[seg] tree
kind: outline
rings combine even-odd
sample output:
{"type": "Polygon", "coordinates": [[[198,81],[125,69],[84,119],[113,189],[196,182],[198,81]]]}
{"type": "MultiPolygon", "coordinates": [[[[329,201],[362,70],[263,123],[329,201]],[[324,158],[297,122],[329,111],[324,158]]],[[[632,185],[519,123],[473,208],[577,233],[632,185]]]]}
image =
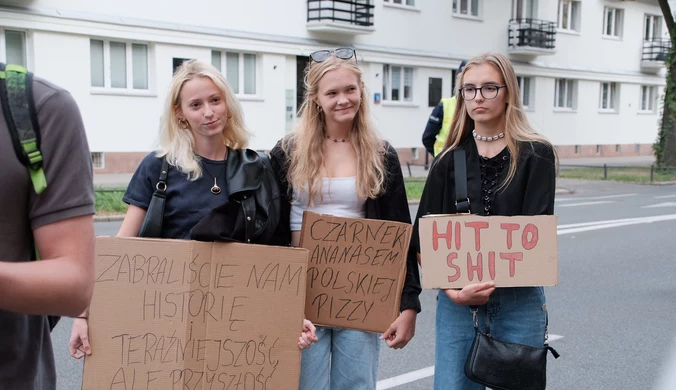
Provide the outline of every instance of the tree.
{"type": "Polygon", "coordinates": [[[667,71],[663,105],[662,117],[657,139],[653,147],[658,166],[676,166],[676,24],[668,0],[658,0],[669,34],[671,43],[668,54],[665,61],[667,71]]]}

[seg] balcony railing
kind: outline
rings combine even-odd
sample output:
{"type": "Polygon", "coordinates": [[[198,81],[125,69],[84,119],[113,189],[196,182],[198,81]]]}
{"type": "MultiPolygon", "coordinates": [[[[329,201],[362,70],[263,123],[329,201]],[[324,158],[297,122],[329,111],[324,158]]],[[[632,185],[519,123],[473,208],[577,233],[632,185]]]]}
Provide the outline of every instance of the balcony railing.
{"type": "Polygon", "coordinates": [[[510,52],[520,54],[528,54],[554,52],[556,36],[556,24],[553,22],[529,18],[527,19],[512,19],[509,24],[508,45],[510,52]]]}
{"type": "Polygon", "coordinates": [[[337,24],[344,24],[357,27],[372,27],[374,24],[374,6],[371,0],[307,0],[307,23],[326,22],[337,24]]]}
{"type": "Polygon", "coordinates": [[[642,61],[661,62],[665,61],[671,47],[671,40],[667,38],[665,39],[655,39],[648,41],[644,41],[643,46],[642,57],[642,61]]]}

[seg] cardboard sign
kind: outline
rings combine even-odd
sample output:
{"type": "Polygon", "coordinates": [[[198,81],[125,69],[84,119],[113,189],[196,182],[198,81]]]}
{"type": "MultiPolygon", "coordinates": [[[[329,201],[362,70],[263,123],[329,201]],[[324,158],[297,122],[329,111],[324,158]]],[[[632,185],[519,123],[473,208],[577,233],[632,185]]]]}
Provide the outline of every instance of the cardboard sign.
{"type": "Polygon", "coordinates": [[[369,219],[343,218],[304,211],[301,235],[300,246],[309,250],[305,316],[315,324],[384,333],[398,316],[402,291],[406,273],[406,260],[411,234],[411,225],[397,222],[369,219]]]}
{"type": "Polygon", "coordinates": [[[299,384],[300,352],[297,343],[302,327],[307,267],[307,250],[301,249],[228,243],[212,243],[180,240],[98,237],[96,243],[96,284],[90,309],[89,334],[93,354],[85,358],[82,389],[130,390],[211,389],[297,389],[299,384]]]}
{"type": "Polygon", "coordinates": [[[516,216],[512,217],[496,216],[485,217],[473,215],[447,215],[443,216],[426,216],[419,220],[420,245],[421,249],[422,282],[423,288],[461,288],[469,284],[490,281],[494,281],[497,286],[552,286],[558,284],[558,265],[557,222],[556,216],[516,216]]]}

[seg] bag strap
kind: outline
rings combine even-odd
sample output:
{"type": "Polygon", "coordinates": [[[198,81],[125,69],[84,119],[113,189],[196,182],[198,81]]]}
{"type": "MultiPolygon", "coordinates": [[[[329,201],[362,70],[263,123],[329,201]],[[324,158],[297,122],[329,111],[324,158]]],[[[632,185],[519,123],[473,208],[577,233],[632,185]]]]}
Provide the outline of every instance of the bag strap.
{"type": "Polygon", "coordinates": [[[40,136],[39,125],[35,108],[32,90],[33,80],[33,75],[22,66],[9,64],[8,65],[0,64],[0,99],[3,111],[12,140],[15,152],[20,162],[27,167],[36,195],[41,193],[48,187],[43,167],[43,157],[40,150],[40,136]]]}
{"type": "Polygon", "coordinates": [[[152,196],[143,222],[138,234],[139,237],[160,238],[162,232],[163,218],[166,194],[167,186],[167,178],[169,165],[165,155],[162,159],[162,163],[158,182],[156,185],[155,190],[152,196]]]}
{"type": "Polygon", "coordinates": [[[470,201],[467,194],[467,175],[465,151],[460,145],[453,150],[454,166],[455,180],[456,198],[455,202],[457,213],[470,213],[470,201]]]}

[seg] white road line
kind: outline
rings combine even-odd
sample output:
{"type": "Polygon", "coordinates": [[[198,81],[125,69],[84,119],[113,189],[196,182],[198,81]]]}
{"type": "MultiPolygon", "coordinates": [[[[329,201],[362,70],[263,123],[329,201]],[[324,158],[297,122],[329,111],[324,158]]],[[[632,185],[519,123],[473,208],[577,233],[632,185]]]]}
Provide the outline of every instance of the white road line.
{"type": "Polygon", "coordinates": [[[425,368],[410,372],[400,375],[382,380],[377,382],[376,390],[383,390],[388,389],[402,385],[422,379],[429,377],[434,375],[434,366],[430,366],[425,368]]]}
{"type": "Polygon", "coordinates": [[[621,194],[609,195],[590,197],[585,197],[577,198],[575,197],[557,198],[554,200],[561,202],[570,201],[589,200],[593,200],[610,199],[628,197],[635,196],[638,194],[634,193],[631,193],[627,194],[621,194]]]}
{"type": "Polygon", "coordinates": [[[592,205],[597,205],[601,204],[616,203],[613,201],[591,201],[591,202],[571,203],[564,204],[562,205],[557,205],[556,208],[567,207],[585,206],[592,205]]]}
{"type": "MultiPolygon", "coordinates": [[[[434,376],[434,370],[435,366],[430,366],[393,377],[378,381],[376,388],[378,390],[384,390],[389,389],[426,378],[429,377],[434,376]]],[[[565,336],[550,334],[549,337],[550,342],[561,339],[565,336]]]]}
{"type": "Polygon", "coordinates": [[[576,233],[595,230],[617,227],[666,221],[672,220],[676,220],[676,213],[667,215],[633,218],[623,219],[617,220],[599,221],[577,224],[564,225],[558,226],[557,233],[559,235],[576,233]]]}
{"type": "Polygon", "coordinates": [[[653,197],[656,199],[661,199],[676,198],[676,194],[672,195],[657,196],[653,197]]]}
{"type": "Polygon", "coordinates": [[[643,206],[640,208],[655,208],[672,207],[676,207],[676,202],[665,202],[661,203],[643,206]]]}

